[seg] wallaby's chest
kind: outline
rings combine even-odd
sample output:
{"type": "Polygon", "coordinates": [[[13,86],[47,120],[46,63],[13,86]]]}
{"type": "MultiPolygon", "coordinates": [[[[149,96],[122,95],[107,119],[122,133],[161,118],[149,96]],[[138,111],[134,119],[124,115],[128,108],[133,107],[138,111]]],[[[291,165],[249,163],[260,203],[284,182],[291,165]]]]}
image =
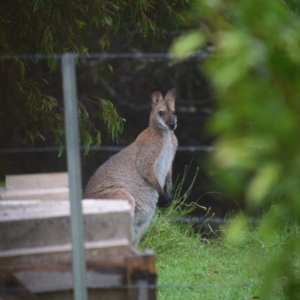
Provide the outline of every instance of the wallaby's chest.
{"type": "Polygon", "coordinates": [[[172,142],[170,134],[169,134],[164,137],[164,140],[163,145],[159,154],[155,162],[155,166],[156,176],[161,186],[164,186],[165,181],[167,174],[170,169],[172,163],[173,157],[173,151],[174,151],[172,142]]]}

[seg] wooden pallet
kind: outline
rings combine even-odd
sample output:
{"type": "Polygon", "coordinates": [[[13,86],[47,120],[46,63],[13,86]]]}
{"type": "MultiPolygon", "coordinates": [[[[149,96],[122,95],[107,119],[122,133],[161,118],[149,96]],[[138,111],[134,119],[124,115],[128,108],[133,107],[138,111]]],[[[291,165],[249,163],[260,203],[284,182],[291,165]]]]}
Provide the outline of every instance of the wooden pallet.
{"type": "MultiPolygon", "coordinates": [[[[68,200],[61,200],[57,198],[51,200],[46,197],[57,189],[66,188],[66,174],[59,174],[32,175],[23,177],[17,176],[7,179],[8,187],[2,188],[2,199],[0,205],[0,299],[9,300],[14,299],[69,300],[73,299],[72,257],[72,249],[70,229],[70,204],[68,200]],[[4,200],[9,189],[10,195],[19,194],[26,190],[26,196],[31,195],[29,200],[21,197],[16,200],[9,198],[4,200]],[[38,199],[37,194],[42,195],[42,200],[38,199]],[[60,186],[60,181],[64,186],[60,186]]],[[[85,253],[87,265],[87,283],[89,299],[125,300],[156,300],[155,284],[156,280],[155,259],[153,251],[141,252],[131,246],[131,226],[132,218],[130,205],[125,200],[97,200],[87,199],[82,202],[84,218],[85,248],[85,253]]],[[[67,196],[69,191],[65,191],[67,196]]]]}
{"type": "MultiPolygon", "coordinates": [[[[87,283],[89,300],[99,299],[116,300],[155,300],[156,296],[155,285],[156,281],[155,260],[154,252],[150,251],[141,252],[133,250],[124,255],[91,261],[87,261],[87,283]]],[[[63,264],[28,264],[8,265],[0,267],[0,297],[5,300],[15,299],[32,300],[30,299],[51,300],[69,300],[74,299],[73,294],[72,269],[71,263],[65,263],[63,264]]]]}

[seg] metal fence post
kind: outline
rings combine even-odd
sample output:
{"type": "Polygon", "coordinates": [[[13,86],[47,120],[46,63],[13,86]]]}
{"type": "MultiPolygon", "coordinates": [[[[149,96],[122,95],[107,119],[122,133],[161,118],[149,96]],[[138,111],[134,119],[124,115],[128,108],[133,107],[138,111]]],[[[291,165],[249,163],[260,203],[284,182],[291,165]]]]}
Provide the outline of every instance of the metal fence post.
{"type": "Polygon", "coordinates": [[[87,300],[86,268],[84,242],[82,207],[82,194],[81,171],[79,141],[78,118],[77,95],[75,61],[75,55],[70,53],[66,53],[62,55],[62,72],[63,90],[65,113],[66,140],[67,150],[67,162],[69,178],[71,217],[71,225],[73,260],[73,280],[74,298],[77,300],[87,300]]]}

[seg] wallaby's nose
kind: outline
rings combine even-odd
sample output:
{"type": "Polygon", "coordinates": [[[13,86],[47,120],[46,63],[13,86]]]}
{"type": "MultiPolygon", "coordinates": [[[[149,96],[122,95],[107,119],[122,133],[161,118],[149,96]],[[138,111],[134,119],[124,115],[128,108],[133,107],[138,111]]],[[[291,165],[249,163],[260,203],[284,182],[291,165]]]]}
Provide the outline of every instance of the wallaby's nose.
{"type": "Polygon", "coordinates": [[[174,130],[176,126],[176,122],[173,120],[171,121],[169,121],[169,128],[172,130],[174,130]]]}

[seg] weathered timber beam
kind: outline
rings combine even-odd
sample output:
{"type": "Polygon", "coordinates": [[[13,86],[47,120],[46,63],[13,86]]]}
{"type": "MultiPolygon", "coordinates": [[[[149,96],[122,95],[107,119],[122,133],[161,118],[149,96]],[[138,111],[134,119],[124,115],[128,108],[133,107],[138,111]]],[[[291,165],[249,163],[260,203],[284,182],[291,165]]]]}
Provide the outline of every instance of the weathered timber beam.
{"type": "Polygon", "coordinates": [[[27,289],[13,274],[4,270],[0,270],[0,299],[7,300],[38,300],[38,298],[27,289]]]}

